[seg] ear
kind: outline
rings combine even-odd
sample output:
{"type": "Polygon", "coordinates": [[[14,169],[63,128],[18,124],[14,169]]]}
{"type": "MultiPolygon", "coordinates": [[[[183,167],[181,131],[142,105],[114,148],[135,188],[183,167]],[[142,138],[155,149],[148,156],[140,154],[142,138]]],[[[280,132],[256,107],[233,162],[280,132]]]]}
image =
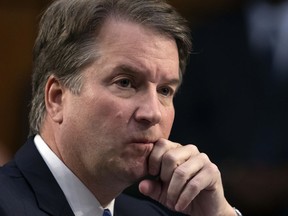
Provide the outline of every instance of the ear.
{"type": "Polygon", "coordinates": [[[56,77],[52,75],[48,79],[45,88],[45,98],[46,110],[47,114],[54,122],[58,123],[62,123],[63,119],[63,100],[64,88],[56,77]]]}

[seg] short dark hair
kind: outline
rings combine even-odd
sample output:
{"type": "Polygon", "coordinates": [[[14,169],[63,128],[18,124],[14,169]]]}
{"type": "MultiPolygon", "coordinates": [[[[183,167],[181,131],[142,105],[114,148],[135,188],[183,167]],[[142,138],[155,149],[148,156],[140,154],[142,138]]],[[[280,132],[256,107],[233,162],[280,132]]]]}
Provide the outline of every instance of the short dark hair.
{"type": "Polygon", "coordinates": [[[179,57],[180,78],[184,72],[191,47],[190,32],[186,20],[176,12],[176,10],[164,0],[55,0],[44,13],[41,19],[39,33],[34,46],[33,59],[34,67],[32,81],[32,101],[30,115],[30,134],[39,133],[46,113],[45,102],[45,87],[48,77],[53,75],[74,93],[79,93],[81,88],[81,70],[91,64],[97,57],[97,49],[95,53],[95,48],[97,33],[108,18],[113,17],[134,22],[154,29],[158,32],[174,39],[177,45],[179,57]]]}

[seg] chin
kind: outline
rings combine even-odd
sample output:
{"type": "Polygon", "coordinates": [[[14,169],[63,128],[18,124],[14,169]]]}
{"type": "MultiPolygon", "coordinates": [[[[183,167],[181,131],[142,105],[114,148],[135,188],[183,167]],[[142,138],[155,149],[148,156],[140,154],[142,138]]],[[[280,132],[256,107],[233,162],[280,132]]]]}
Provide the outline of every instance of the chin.
{"type": "Polygon", "coordinates": [[[148,173],[147,165],[143,165],[143,163],[142,163],[138,166],[135,164],[131,166],[127,166],[127,168],[124,173],[126,173],[125,177],[124,178],[131,184],[132,184],[142,179],[149,174],[148,173]]]}
{"type": "Polygon", "coordinates": [[[129,157],[123,157],[119,158],[116,160],[111,160],[108,166],[107,167],[108,169],[112,168],[112,170],[110,170],[114,173],[115,181],[117,180],[117,179],[123,183],[128,186],[138,181],[144,177],[148,175],[148,165],[147,156],[139,157],[133,157],[127,158],[129,157]]]}

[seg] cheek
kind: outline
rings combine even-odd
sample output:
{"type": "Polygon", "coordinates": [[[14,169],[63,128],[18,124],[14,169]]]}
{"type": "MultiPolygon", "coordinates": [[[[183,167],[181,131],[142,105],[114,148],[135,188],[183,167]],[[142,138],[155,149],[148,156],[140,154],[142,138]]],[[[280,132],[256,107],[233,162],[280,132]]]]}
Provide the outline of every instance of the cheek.
{"type": "Polygon", "coordinates": [[[94,111],[92,109],[91,112],[94,112],[94,117],[98,122],[104,126],[106,124],[111,127],[116,126],[119,124],[127,123],[129,118],[130,107],[125,102],[125,101],[120,100],[117,98],[111,98],[111,95],[110,98],[106,97],[100,99],[96,102],[93,103],[94,111]]]}
{"type": "Polygon", "coordinates": [[[174,120],[175,115],[174,108],[171,108],[165,111],[165,115],[162,116],[162,122],[161,126],[163,134],[164,134],[165,138],[168,138],[170,134],[174,120]]]}
{"type": "Polygon", "coordinates": [[[101,106],[99,106],[99,103],[95,105],[96,109],[98,109],[99,114],[109,118],[114,117],[112,118],[120,119],[124,118],[125,114],[128,110],[128,109],[125,105],[125,103],[113,100],[106,100],[101,102],[101,106]]]}

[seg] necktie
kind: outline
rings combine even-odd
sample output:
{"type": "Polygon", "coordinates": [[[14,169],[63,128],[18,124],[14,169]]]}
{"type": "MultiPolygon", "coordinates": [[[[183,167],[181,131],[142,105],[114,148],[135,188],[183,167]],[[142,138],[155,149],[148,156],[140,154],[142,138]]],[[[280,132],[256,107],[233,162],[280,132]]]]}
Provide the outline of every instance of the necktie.
{"type": "Polygon", "coordinates": [[[103,216],[112,216],[111,213],[109,209],[104,209],[103,216]]]}

